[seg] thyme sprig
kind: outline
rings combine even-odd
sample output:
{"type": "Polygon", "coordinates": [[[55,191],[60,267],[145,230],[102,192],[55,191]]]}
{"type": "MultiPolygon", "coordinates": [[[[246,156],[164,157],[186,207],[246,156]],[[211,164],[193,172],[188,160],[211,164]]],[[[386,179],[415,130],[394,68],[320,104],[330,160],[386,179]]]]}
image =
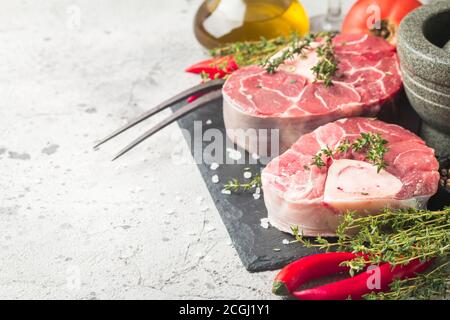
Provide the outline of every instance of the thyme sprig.
{"type": "Polygon", "coordinates": [[[354,212],[347,212],[344,216],[343,221],[337,229],[337,239],[333,240],[317,237],[315,241],[305,238],[299,234],[298,228],[291,228],[297,241],[307,247],[313,247],[328,251],[332,250],[364,253],[366,257],[360,257],[342,264],[349,267],[349,272],[351,276],[363,270],[368,264],[377,265],[387,262],[393,265],[405,265],[416,259],[425,260],[436,258],[438,266],[431,271],[412,278],[403,280],[397,279],[390,286],[390,292],[384,293],[374,293],[367,295],[364,299],[393,299],[428,299],[445,296],[449,293],[450,278],[448,256],[450,248],[450,206],[438,211],[433,211],[414,209],[408,209],[396,210],[386,209],[378,215],[361,217],[354,212]]]}
{"type": "Polygon", "coordinates": [[[315,50],[319,59],[316,65],[311,68],[315,76],[315,81],[322,81],[327,88],[332,85],[332,79],[338,70],[338,61],[335,55],[332,41],[336,34],[328,32],[320,32],[307,35],[299,40],[292,42],[289,48],[285,49],[279,57],[273,58],[269,58],[264,65],[268,73],[275,73],[281,65],[285,63],[286,60],[293,59],[296,55],[305,56],[305,50],[312,50],[311,44],[318,39],[322,39],[315,50]]]}
{"type": "Polygon", "coordinates": [[[214,57],[233,55],[236,62],[240,67],[251,65],[260,65],[267,60],[267,58],[273,55],[291,43],[297,41],[300,37],[294,33],[290,36],[286,37],[280,37],[268,40],[269,39],[262,38],[258,41],[236,42],[220,48],[216,48],[210,51],[210,54],[214,57]]]}
{"type": "Polygon", "coordinates": [[[352,146],[355,151],[366,150],[366,155],[368,160],[369,160],[377,167],[377,171],[379,172],[387,167],[387,163],[385,162],[384,157],[388,150],[386,146],[389,142],[382,138],[380,134],[368,133],[361,133],[361,138],[356,140],[356,142],[352,146]]]}
{"type": "Polygon", "coordinates": [[[224,189],[229,191],[236,192],[247,192],[253,190],[257,188],[261,188],[262,184],[260,175],[256,175],[252,180],[246,183],[242,183],[237,179],[233,179],[226,184],[224,185],[224,189]]]}
{"type": "Polygon", "coordinates": [[[317,34],[308,34],[308,35],[296,41],[292,41],[289,47],[282,51],[281,57],[272,58],[268,58],[263,64],[265,68],[268,73],[275,73],[278,69],[285,61],[289,59],[293,59],[297,55],[304,55],[305,50],[311,50],[311,43],[317,38],[317,34]]]}
{"type": "Polygon", "coordinates": [[[401,280],[402,279],[396,279],[390,286],[390,292],[371,293],[363,297],[367,300],[399,300],[416,299],[427,300],[439,297],[445,297],[449,294],[450,276],[449,266],[450,262],[446,262],[441,264],[428,273],[419,275],[415,277],[401,280]]]}
{"type": "Polygon", "coordinates": [[[350,267],[351,274],[363,270],[367,262],[377,265],[384,262],[388,262],[393,265],[404,265],[416,259],[426,260],[436,257],[447,257],[450,249],[450,206],[438,211],[433,211],[414,209],[404,209],[398,210],[386,209],[378,215],[360,217],[354,212],[347,212],[337,230],[337,239],[332,241],[319,237],[313,242],[299,234],[298,228],[292,229],[297,241],[308,247],[317,247],[327,251],[333,249],[340,251],[361,252],[367,255],[367,261],[360,257],[344,264],[350,267]]]}
{"type": "Polygon", "coordinates": [[[332,41],[336,34],[329,32],[320,32],[314,33],[301,37],[294,33],[289,37],[280,37],[268,40],[263,38],[259,41],[238,42],[222,47],[211,50],[210,54],[214,57],[233,55],[236,62],[240,67],[251,65],[261,65],[265,67],[268,73],[275,73],[278,69],[286,60],[291,59],[297,55],[304,56],[306,50],[312,50],[311,43],[321,38],[321,43],[317,46],[316,50],[319,60],[315,66],[311,68],[317,81],[322,81],[326,87],[332,85],[332,79],[338,70],[338,62],[334,53],[334,47],[332,41]],[[281,51],[283,50],[280,57],[272,58],[273,55],[281,51]]]}
{"type": "Polygon", "coordinates": [[[334,48],[332,42],[334,35],[326,35],[324,38],[324,45],[317,47],[316,51],[319,58],[318,63],[311,69],[315,75],[316,81],[323,81],[324,85],[328,87],[332,85],[332,79],[338,70],[338,61],[334,53],[334,48]]]}
{"type": "Polygon", "coordinates": [[[335,150],[331,150],[328,146],[320,151],[313,157],[312,164],[320,168],[326,166],[326,159],[333,158],[339,154],[345,153],[351,150],[357,152],[364,151],[367,159],[377,167],[378,174],[383,169],[387,168],[387,164],[384,157],[388,150],[387,146],[388,141],[382,138],[380,134],[368,132],[370,133],[360,133],[361,137],[357,139],[352,143],[347,139],[336,147],[335,150]]]}

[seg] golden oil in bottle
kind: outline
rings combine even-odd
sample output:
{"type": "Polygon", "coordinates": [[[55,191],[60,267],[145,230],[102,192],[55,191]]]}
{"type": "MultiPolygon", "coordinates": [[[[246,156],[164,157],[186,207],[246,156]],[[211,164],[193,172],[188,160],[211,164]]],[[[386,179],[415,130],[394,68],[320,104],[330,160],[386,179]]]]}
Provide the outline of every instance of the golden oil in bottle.
{"type": "Polygon", "coordinates": [[[296,0],[206,0],[199,9],[196,15],[194,23],[194,30],[197,38],[202,45],[210,49],[232,42],[254,40],[258,40],[262,37],[269,39],[281,36],[288,36],[294,32],[300,35],[306,35],[309,31],[309,22],[308,17],[302,5],[296,0]]]}

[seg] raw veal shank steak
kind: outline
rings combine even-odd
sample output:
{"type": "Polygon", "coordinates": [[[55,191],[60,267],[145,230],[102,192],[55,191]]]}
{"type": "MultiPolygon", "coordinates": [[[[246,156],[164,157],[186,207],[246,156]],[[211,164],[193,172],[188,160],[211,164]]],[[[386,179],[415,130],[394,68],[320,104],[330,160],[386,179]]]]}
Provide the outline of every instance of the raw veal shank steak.
{"type": "Polygon", "coordinates": [[[319,126],[335,120],[348,117],[377,115],[383,103],[392,99],[401,88],[402,84],[395,48],[381,38],[364,35],[339,35],[334,38],[335,54],[339,62],[339,69],[333,80],[334,85],[327,88],[321,83],[315,82],[311,68],[318,62],[315,50],[308,51],[305,56],[287,61],[276,74],[268,74],[261,66],[251,66],[238,70],[229,77],[223,88],[224,104],[224,119],[228,134],[232,141],[253,153],[259,153],[258,145],[265,147],[270,144],[270,135],[261,134],[257,141],[245,141],[237,129],[279,129],[280,143],[280,153],[288,149],[300,136],[313,130],[319,126]]]}
{"type": "Polygon", "coordinates": [[[414,134],[398,126],[372,119],[355,117],[357,118],[342,119],[318,128],[314,131],[301,137],[288,151],[271,161],[262,173],[264,196],[270,223],[282,231],[291,232],[291,226],[298,226],[303,235],[312,236],[320,235],[327,236],[334,236],[337,226],[341,223],[342,214],[348,210],[354,210],[363,215],[376,213],[385,207],[396,208],[424,207],[431,196],[437,191],[439,178],[438,163],[434,155],[434,150],[426,146],[423,140],[414,134]],[[361,137],[361,133],[379,133],[387,142],[388,151],[384,157],[388,167],[379,173],[373,164],[366,162],[364,151],[357,152],[351,151],[336,157],[321,168],[311,164],[313,156],[327,146],[333,150],[348,138],[350,142],[361,137]]]}

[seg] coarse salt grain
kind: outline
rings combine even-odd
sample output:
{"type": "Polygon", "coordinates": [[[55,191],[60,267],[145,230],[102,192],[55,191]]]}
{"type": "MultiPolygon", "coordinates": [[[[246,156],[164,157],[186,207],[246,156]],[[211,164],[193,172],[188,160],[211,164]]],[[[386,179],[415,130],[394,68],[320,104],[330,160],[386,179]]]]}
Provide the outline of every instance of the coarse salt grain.
{"type": "Polygon", "coordinates": [[[219,182],[219,178],[218,175],[214,175],[213,177],[212,175],[211,181],[216,184],[217,183],[219,182]]]}
{"type": "Polygon", "coordinates": [[[222,194],[227,195],[231,195],[231,190],[223,189],[221,192],[222,194]]]}
{"type": "Polygon", "coordinates": [[[253,196],[254,199],[256,200],[260,199],[261,195],[260,193],[254,193],[253,196]]]}
{"type": "Polygon", "coordinates": [[[248,171],[245,171],[243,175],[245,179],[250,179],[252,176],[252,172],[248,171]]]}
{"type": "Polygon", "coordinates": [[[236,161],[241,159],[242,155],[240,151],[239,151],[231,148],[227,148],[228,155],[232,160],[236,160],[236,161]]]}
{"type": "Polygon", "coordinates": [[[210,169],[213,170],[217,170],[219,168],[219,164],[215,162],[214,162],[210,165],[210,169]]]}
{"type": "Polygon", "coordinates": [[[264,218],[260,220],[260,223],[261,227],[265,228],[263,229],[268,229],[269,227],[269,220],[268,218],[264,218]]]}
{"type": "Polygon", "coordinates": [[[289,245],[290,243],[290,241],[286,239],[285,239],[281,242],[285,245],[289,245]]]}

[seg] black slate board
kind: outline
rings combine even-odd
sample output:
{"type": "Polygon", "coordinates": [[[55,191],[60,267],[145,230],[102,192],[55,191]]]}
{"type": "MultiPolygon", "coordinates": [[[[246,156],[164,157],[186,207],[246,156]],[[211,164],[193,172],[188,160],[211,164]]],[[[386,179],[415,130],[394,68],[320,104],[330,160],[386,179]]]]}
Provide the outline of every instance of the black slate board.
{"type": "MultiPolygon", "coordinates": [[[[222,115],[222,101],[215,101],[183,118],[178,121],[180,127],[183,131],[184,136],[191,148],[191,152],[197,162],[201,173],[241,260],[246,269],[251,272],[256,272],[279,269],[291,262],[301,257],[318,252],[316,250],[303,247],[299,244],[291,245],[282,244],[283,239],[293,240],[293,236],[281,232],[272,227],[265,229],[260,226],[261,219],[267,217],[267,213],[262,196],[257,201],[251,193],[225,195],[221,193],[224,184],[234,178],[244,181],[243,174],[245,168],[249,168],[254,175],[260,172],[263,166],[259,164],[248,164],[249,154],[241,149],[237,148],[246,159],[247,164],[221,164],[217,170],[211,170],[209,161],[201,161],[201,150],[194,150],[194,131],[197,131],[197,138],[207,129],[215,128],[221,132],[223,138],[227,140],[222,115]],[[221,182],[213,183],[211,177],[217,173],[221,182]],[[194,129],[194,121],[197,121],[197,129],[194,129]],[[198,125],[201,121],[202,125],[201,131],[198,125]]],[[[418,132],[420,124],[419,119],[407,102],[404,95],[400,95],[396,103],[399,107],[392,110],[380,116],[380,119],[390,122],[395,122],[412,131],[418,132]]],[[[439,194],[431,200],[430,204],[435,209],[450,204],[450,195],[441,189],[439,194]]],[[[202,150],[212,142],[202,141],[202,150]]],[[[172,108],[178,110],[180,104],[172,108]]]]}
{"type": "MultiPolygon", "coordinates": [[[[237,148],[243,156],[247,158],[246,164],[221,164],[217,170],[210,170],[210,163],[203,163],[193,148],[194,132],[194,121],[202,121],[202,133],[206,130],[212,128],[219,129],[225,139],[226,137],[222,114],[222,101],[217,100],[178,121],[180,127],[186,130],[182,133],[191,146],[191,151],[198,164],[199,169],[224,223],[241,260],[246,269],[251,272],[255,272],[279,269],[297,258],[314,253],[316,250],[304,248],[299,245],[291,245],[287,246],[282,244],[283,239],[293,240],[292,236],[281,232],[272,227],[265,229],[260,226],[261,219],[267,217],[267,213],[262,196],[259,200],[254,199],[252,193],[246,193],[226,195],[221,193],[224,184],[234,178],[244,181],[243,173],[245,168],[250,168],[253,175],[258,174],[263,167],[259,164],[248,164],[249,154],[244,150],[237,148]],[[217,173],[221,182],[213,183],[211,177],[217,173]],[[210,125],[205,124],[208,120],[212,121],[210,125]],[[273,249],[281,249],[276,251],[273,249]]],[[[226,151],[227,163],[232,160],[226,151]]],[[[211,142],[203,142],[204,149],[211,142]]],[[[229,145],[234,145],[228,140],[229,145]]]]}

